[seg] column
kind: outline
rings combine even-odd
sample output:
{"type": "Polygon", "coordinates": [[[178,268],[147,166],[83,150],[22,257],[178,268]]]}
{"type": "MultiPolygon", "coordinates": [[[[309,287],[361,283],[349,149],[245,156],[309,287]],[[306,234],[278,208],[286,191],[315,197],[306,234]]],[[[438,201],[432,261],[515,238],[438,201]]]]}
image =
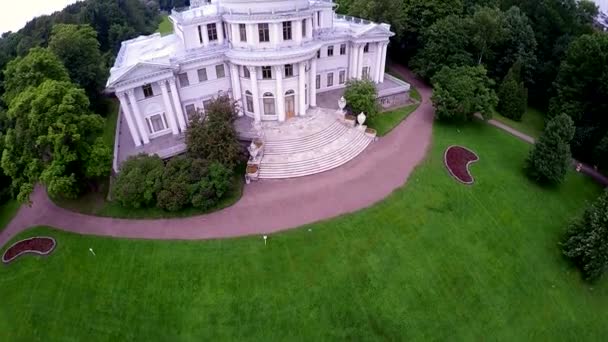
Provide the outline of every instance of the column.
{"type": "Polygon", "coordinates": [[[309,94],[310,97],[309,102],[311,107],[315,107],[317,106],[316,99],[316,95],[317,91],[316,86],[317,62],[316,56],[311,59],[311,66],[309,72],[309,84],[308,82],[309,94]]]}
{"type": "Polygon", "coordinates": [[[349,65],[348,69],[349,71],[349,78],[356,78],[356,73],[358,61],[357,60],[358,54],[358,50],[357,45],[353,43],[350,47],[349,52],[349,65]]]}
{"type": "Polygon", "coordinates": [[[272,23],[270,24],[271,36],[271,46],[275,46],[279,45],[280,42],[282,37],[280,31],[280,26],[282,26],[281,23],[272,23]]]}
{"type": "Polygon", "coordinates": [[[283,87],[283,65],[279,65],[274,67],[274,71],[276,76],[276,94],[275,96],[277,100],[277,107],[278,120],[281,122],[285,121],[285,97],[283,87]]]}
{"type": "Polygon", "coordinates": [[[127,90],[128,97],[134,112],[135,120],[139,130],[140,136],[145,144],[148,144],[150,142],[144,121],[144,119],[142,116],[134,94],[134,90],[132,89],[127,90]]]}
{"type": "Polygon", "coordinates": [[[362,70],[364,63],[364,50],[365,44],[360,44],[359,48],[358,49],[358,56],[357,58],[358,62],[357,67],[357,71],[356,69],[357,74],[356,78],[361,79],[362,79],[362,70]]]}
{"type": "Polygon", "coordinates": [[[303,30],[302,29],[302,20],[295,20],[297,21],[292,21],[293,34],[294,36],[292,37],[296,43],[296,44],[300,45],[302,41],[303,30]]]}
{"type": "Polygon", "coordinates": [[[232,87],[233,99],[239,103],[239,107],[238,114],[239,116],[243,116],[244,114],[242,106],[244,105],[242,99],[242,93],[240,84],[240,80],[239,69],[237,65],[230,62],[232,87]]]}
{"type": "Polygon", "coordinates": [[[203,46],[207,46],[209,45],[209,41],[207,29],[207,25],[206,24],[202,24],[201,26],[200,24],[202,39],[203,37],[203,46]]]}
{"type": "Polygon", "coordinates": [[[313,14],[312,16],[312,20],[311,25],[313,30],[316,29],[317,29],[317,16],[316,11],[313,11],[312,14],[313,14]]]}
{"type": "Polygon", "coordinates": [[[385,71],[386,65],[387,52],[388,42],[387,42],[383,44],[383,46],[381,58],[381,70],[379,82],[381,83],[384,82],[385,71]]]}
{"type": "Polygon", "coordinates": [[[373,80],[376,84],[380,82],[380,74],[381,72],[382,58],[383,42],[380,42],[376,43],[376,48],[374,69],[373,80]]]}
{"type": "Polygon", "coordinates": [[[174,105],[175,105],[176,114],[179,125],[182,132],[186,131],[187,125],[187,120],[182,109],[182,106],[174,77],[173,79],[169,79],[169,84],[174,105]]]}
{"type": "Polygon", "coordinates": [[[298,91],[299,97],[299,111],[300,115],[305,115],[306,111],[305,96],[306,74],[305,67],[305,63],[300,61],[299,66],[299,93],[298,91]]]}
{"type": "Polygon", "coordinates": [[[247,40],[247,44],[250,46],[252,46],[257,40],[258,39],[256,35],[257,33],[256,26],[258,25],[250,24],[246,24],[247,40]]]}
{"type": "Polygon", "coordinates": [[[306,31],[307,29],[307,37],[310,39],[314,38],[313,37],[313,23],[312,18],[306,18],[307,20],[306,31]]]}
{"type": "MultiPolygon", "coordinates": [[[[220,45],[224,43],[225,38],[224,33],[224,26],[222,22],[218,22],[217,24],[216,22],[216,27],[218,38],[218,42],[220,45]]],[[[226,34],[228,33],[227,31],[226,34]]]]}
{"type": "Polygon", "coordinates": [[[122,111],[125,118],[131,135],[135,146],[141,146],[141,142],[140,137],[136,123],[134,123],[133,118],[127,99],[127,95],[124,93],[117,93],[121,106],[122,111]]]}
{"type": "Polygon", "coordinates": [[[251,87],[253,100],[254,110],[254,118],[256,122],[261,122],[260,99],[258,86],[257,73],[257,67],[253,66],[249,66],[250,73],[251,79],[251,87]]]}
{"type": "Polygon", "coordinates": [[[156,83],[160,86],[165,108],[171,128],[173,134],[175,135],[179,134],[179,129],[177,124],[175,115],[168,92],[166,84],[166,81],[163,80],[156,83]]]}

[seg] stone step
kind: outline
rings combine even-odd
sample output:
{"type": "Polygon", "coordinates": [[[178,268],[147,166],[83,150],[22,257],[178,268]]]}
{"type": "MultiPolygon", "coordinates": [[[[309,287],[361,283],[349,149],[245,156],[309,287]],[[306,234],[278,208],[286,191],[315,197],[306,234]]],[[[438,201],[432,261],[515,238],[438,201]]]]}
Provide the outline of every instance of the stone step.
{"type": "Polygon", "coordinates": [[[272,155],[288,153],[297,153],[315,149],[324,146],[345,134],[348,130],[348,128],[339,122],[336,122],[324,130],[308,136],[289,140],[279,140],[267,141],[265,147],[265,154],[272,155]]]}

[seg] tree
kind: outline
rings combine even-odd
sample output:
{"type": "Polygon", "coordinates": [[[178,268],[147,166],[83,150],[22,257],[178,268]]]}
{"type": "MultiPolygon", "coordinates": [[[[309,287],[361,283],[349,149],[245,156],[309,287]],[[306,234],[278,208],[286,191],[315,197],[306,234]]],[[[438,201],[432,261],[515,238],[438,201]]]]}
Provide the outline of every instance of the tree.
{"type": "Polygon", "coordinates": [[[158,194],[157,203],[157,207],[170,211],[178,211],[191,204],[192,193],[195,189],[196,185],[202,179],[195,179],[191,175],[192,163],[193,159],[187,157],[181,156],[172,159],[167,163],[162,176],[162,188],[158,194]]]}
{"type": "Polygon", "coordinates": [[[511,68],[503,80],[499,88],[498,93],[499,102],[497,110],[501,114],[516,121],[520,121],[527,108],[527,96],[528,98],[527,90],[524,85],[523,81],[521,81],[521,64],[517,61],[511,68]]]}
{"type": "Polygon", "coordinates": [[[608,171],[608,132],[600,142],[595,148],[593,152],[594,154],[594,159],[597,163],[598,168],[603,171],[608,171]]]}
{"type": "Polygon", "coordinates": [[[471,119],[475,113],[480,113],[485,120],[491,117],[493,109],[496,105],[498,101],[497,97],[492,87],[493,81],[487,77],[485,68],[481,66],[472,67],[466,66],[453,68],[444,67],[433,77],[432,82],[434,88],[432,100],[436,110],[436,117],[441,120],[450,121],[463,121],[471,119]]]}
{"type": "Polygon", "coordinates": [[[86,181],[109,173],[111,162],[111,149],[98,138],[103,128],[103,118],[88,111],[89,102],[83,90],[68,82],[51,80],[47,80],[35,88],[29,87],[17,95],[11,102],[7,115],[12,124],[8,129],[4,138],[4,150],[2,156],[1,165],[5,173],[12,178],[12,185],[18,194],[18,199],[26,202],[36,182],[42,182],[51,196],[75,197],[81,190],[86,181]]]}
{"type": "Polygon", "coordinates": [[[571,154],[569,145],[574,133],[574,128],[572,120],[567,114],[562,114],[557,116],[548,122],[542,134],[531,151],[526,161],[525,169],[529,177],[542,184],[558,184],[563,180],[571,163],[571,154]]]}
{"type": "Polygon", "coordinates": [[[57,56],[48,49],[34,48],[24,57],[20,57],[13,60],[8,63],[4,72],[5,81],[4,82],[4,91],[3,100],[7,105],[24,90],[29,87],[37,87],[46,80],[69,81],[69,74],[62,63],[57,56]]]}
{"type": "Polygon", "coordinates": [[[608,192],[604,192],[584,213],[582,217],[572,222],[561,245],[563,254],[574,262],[580,269],[586,279],[591,280],[597,279],[601,276],[608,266],[608,192]]]}
{"type": "Polygon", "coordinates": [[[503,12],[497,8],[487,7],[479,7],[474,13],[471,18],[470,33],[471,42],[476,51],[476,62],[479,66],[485,57],[492,57],[494,47],[500,44],[505,40],[507,32],[506,32],[503,12]]]}
{"type": "Polygon", "coordinates": [[[162,178],[164,170],[164,163],[157,155],[151,156],[143,154],[136,156],[131,156],[122,164],[121,169],[112,186],[111,192],[115,200],[125,207],[134,208],[150,207],[156,205],[156,198],[162,187],[162,178]]]}
{"type": "Polygon", "coordinates": [[[347,104],[353,114],[357,115],[362,112],[366,114],[369,117],[374,117],[379,111],[377,100],[377,91],[374,83],[369,80],[348,80],[344,94],[344,97],[347,104]]]}
{"type": "Polygon", "coordinates": [[[215,99],[207,106],[206,113],[206,117],[199,114],[194,115],[186,132],[186,138],[187,152],[190,157],[204,159],[210,162],[218,162],[230,169],[234,169],[241,159],[241,149],[233,123],[237,115],[238,110],[235,103],[227,96],[222,95],[215,99]]]}
{"type": "Polygon", "coordinates": [[[429,81],[444,66],[452,67],[474,65],[472,54],[466,50],[470,44],[469,30],[470,24],[469,20],[456,15],[452,15],[439,20],[424,31],[421,40],[423,42],[422,47],[412,61],[411,64],[416,73],[429,81]]]}
{"type": "Polygon", "coordinates": [[[57,24],[53,27],[52,34],[49,44],[49,49],[56,54],[66,67],[73,82],[85,89],[90,98],[97,98],[104,80],[106,78],[104,74],[104,65],[97,38],[97,34],[90,25],[57,24]]]}

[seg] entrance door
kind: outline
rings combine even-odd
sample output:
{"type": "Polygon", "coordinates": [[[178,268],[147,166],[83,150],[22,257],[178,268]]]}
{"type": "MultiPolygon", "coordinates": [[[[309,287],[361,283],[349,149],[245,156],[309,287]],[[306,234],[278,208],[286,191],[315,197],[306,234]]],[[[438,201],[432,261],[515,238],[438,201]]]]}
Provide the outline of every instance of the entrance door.
{"type": "Polygon", "coordinates": [[[286,117],[287,119],[291,118],[295,116],[295,94],[290,94],[292,95],[286,95],[285,100],[285,109],[286,117]]]}

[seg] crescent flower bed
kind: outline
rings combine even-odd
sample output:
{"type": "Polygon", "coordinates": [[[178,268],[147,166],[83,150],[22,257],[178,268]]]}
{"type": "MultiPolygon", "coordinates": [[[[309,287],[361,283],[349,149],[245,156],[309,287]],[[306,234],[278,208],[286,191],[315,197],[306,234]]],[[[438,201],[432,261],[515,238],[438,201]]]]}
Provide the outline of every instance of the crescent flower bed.
{"type": "Polygon", "coordinates": [[[2,260],[3,263],[7,264],[11,262],[20,256],[25,254],[29,254],[48,255],[55,249],[56,243],[55,239],[48,237],[33,237],[27,239],[21,240],[16,242],[12,245],[3,253],[2,260]]]}
{"type": "Polygon", "coordinates": [[[478,155],[466,148],[461,146],[451,146],[446,149],[444,156],[444,162],[448,170],[453,177],[464,184],[473,184],[474,180],[468,168],[470,164],[479,160],[478,155]]]}

